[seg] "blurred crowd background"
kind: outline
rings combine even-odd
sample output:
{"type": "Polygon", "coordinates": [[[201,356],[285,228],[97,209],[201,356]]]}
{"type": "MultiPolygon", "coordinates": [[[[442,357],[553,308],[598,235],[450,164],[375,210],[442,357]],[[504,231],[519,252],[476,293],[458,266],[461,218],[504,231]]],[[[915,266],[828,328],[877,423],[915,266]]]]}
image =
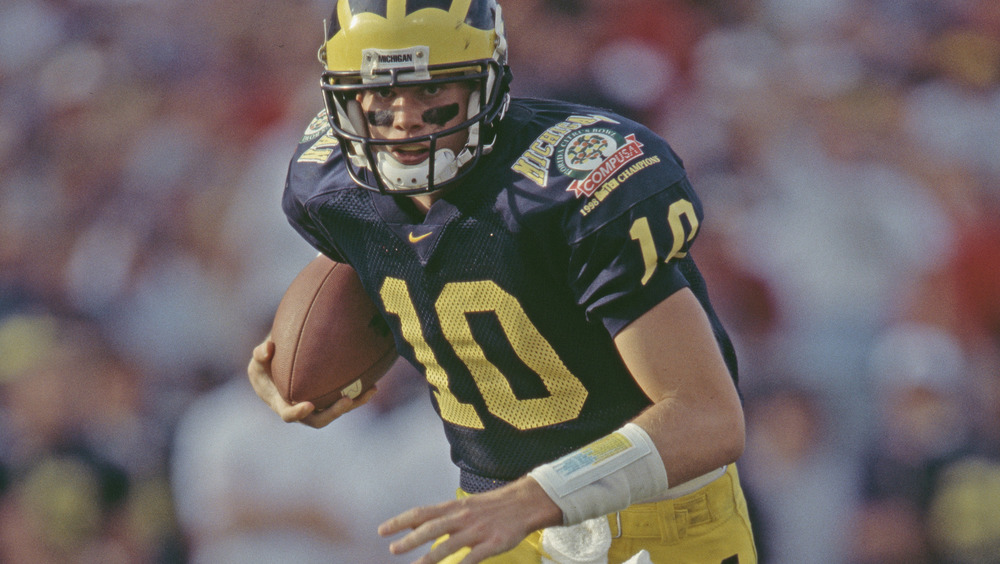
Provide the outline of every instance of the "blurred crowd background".
{"type": "MultiPolygon", "coordinates": [[[[413,504],[451,498],[457,481],[420,379],[401,365],[389,376],[377,402],[320,431],[282,423],[253,394],[243,375],[252,348],[265,334],[281,292],[314,252],[288,228],[278,206],[287,159],[321,102],[316,55],[331,2],[311,0],[5,0],[0,6],[0,563],[391,562],[386,542],[373,533],[378,522],[413,504]]],[[[506,0],[515,95],[559,97],[613,108],[661,132],[682,156],[708,213],[694,252],[740,353],[749,442],[740,469],[753,511],[763,564],[1000,563],[1000,2],[992,0],[506,0]]]]}

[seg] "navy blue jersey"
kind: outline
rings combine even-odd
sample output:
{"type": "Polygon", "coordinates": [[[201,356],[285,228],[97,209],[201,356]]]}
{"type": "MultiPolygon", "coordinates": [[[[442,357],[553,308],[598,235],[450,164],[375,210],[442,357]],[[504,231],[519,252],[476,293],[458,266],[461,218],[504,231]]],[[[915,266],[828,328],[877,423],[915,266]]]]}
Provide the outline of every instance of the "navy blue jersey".
{"type": "Polygon", "coordinates": [[[331,259],[351,264],[392,329],[399,353],[425,374],[466,490],[478,491],[515,478],[622,426],[651,403],[626,369],[613,343],[614,334],[680,288],[690,287],[706,309],[735,382],[736,362],[729,339],[711,308],[704,284],[688,251],[702,223],[703,210],[676,155],[666,142],[639,124],[603,110],[553,101],[515,99],[500,125],[494,149],[423,216],[403,197],[382,195],[356,187],[348,175],[341,154],[322,114],[311,123],[291,163],[282,205],[293,227],[331,259]]]}

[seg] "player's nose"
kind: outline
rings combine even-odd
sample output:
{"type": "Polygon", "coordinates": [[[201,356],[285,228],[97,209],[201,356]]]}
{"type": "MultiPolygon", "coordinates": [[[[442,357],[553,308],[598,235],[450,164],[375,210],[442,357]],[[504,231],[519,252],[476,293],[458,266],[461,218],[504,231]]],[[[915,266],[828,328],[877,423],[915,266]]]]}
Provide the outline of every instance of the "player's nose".
{"type": "Polygon", "coordinates": [[[425,125],[422,117],[422,113],[424,109],[422,106],[406,96],[400,96],[394,101],[392,109],[393,115],[393,128],[397,130],[410,133],[419,130],[425,125]]]}

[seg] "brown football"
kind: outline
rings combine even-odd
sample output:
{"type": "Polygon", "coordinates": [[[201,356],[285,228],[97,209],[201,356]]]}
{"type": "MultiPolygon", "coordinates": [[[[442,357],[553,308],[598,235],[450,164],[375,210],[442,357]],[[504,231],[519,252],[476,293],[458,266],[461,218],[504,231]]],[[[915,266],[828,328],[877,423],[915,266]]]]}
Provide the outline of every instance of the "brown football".
{"type": "Polygon", "coordinates": [[[390,368],[397,356],[391,334],[383,318],[364,290],[356,273],[352,267],[320,255],[306,266],[292,282],[279,303],[273,323],[271,337],[275,345],[271,366],[272,377],[283,398],[292,404],[309,400],[319,409],[327,408],[343,395],[354,398],[370,388],[390,368]]]}

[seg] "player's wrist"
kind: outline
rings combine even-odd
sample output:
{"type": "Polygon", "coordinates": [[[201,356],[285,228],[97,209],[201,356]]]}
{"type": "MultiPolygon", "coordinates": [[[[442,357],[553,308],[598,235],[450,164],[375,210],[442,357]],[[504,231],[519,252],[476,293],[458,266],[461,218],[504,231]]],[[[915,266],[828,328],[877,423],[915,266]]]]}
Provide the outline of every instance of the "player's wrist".
{"type": "Polygon", "coordinates": [[[533,509],[529,513],[529,531],[539,530],[549,527],[562,525],[564,519],[562,510],[551,498],[538,482],[530,476],[526,476],[517,484],[521,486],[522,496],[522,503],[533,509]]]}
{"type": "Polygon", "coordinates": [[[661,500],[669,489],[667,473],[659,453],[648,434],[638,425],[628,423],[620,429],[553,462],[539,466],[528,474],[562,512],[562,525],[571,525],[620,510],[633,504],[661,500]]]}

